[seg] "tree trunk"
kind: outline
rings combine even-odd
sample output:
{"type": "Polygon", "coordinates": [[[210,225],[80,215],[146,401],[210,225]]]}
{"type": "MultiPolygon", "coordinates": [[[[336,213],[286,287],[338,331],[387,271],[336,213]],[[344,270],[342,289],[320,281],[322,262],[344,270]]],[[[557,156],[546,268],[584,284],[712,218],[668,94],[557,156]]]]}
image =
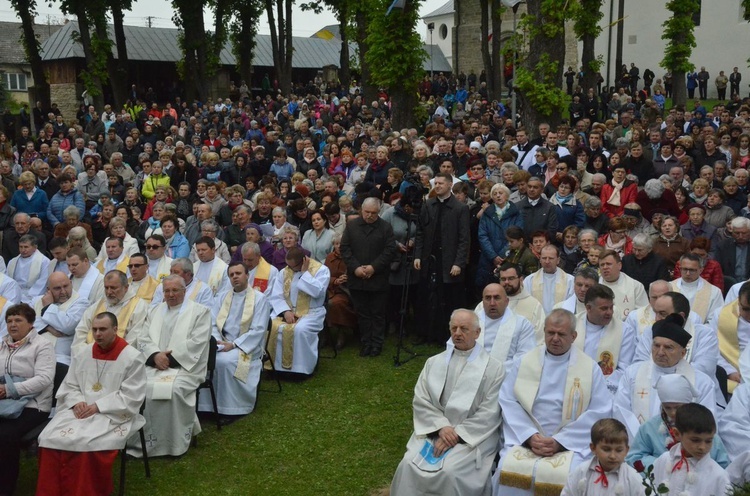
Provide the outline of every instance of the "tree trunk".
{"type": "Polygon", "coordinates": [[[597,72],[594,71],[591,66],[596,59],[595,50],[595,42],[596,38],[592,35],[585,35],[581,38],[582,44],[582,57],[581,64],[584,69],[584,75],[582,83],[584,95],[588,89],[593,88],[596,96],[597,92],[597,72]]]}
{"type": "Polygon", "coordinates": [[[124,18],[123,11],[119,2],[114,0],[111,5],[117,54],[115,65],[114,77],[110,77],[114,96],[114,104],[116,109],[119,109],[127,99],[127,93],[128,83],[132,81],[128,69],[129,68],[125,33],[124,30],[124,18]]]}
{"type": "MultiPolygon", "coordinates": [[[[89,22],[83,1],[75,2],[74,13],[78,19],[80,41],[84,52],[86,63],[89,68],[96,68],[97,62],[92,47],[89,22]]],[[[89,83],[88,92],[92,99],[94,107],[101,110],[104,106],[103,85],[99,77],[95,74],[91,74],[89,83]]]]}
{"type": "MultiPolygon", "coordinates": [[[[107,71],[110,76],[109,81],[114,99],[114,106],[117,110],[123,105],[127,92],[127,86],[126,74],[124,78],[120,72],[120,67],[112,55],[111,46],[105,43],[104,47],[98,47],[98,49],[106,49],[106,63],[107,71]]],[[[95,31],[96,35],[99,40],[109,40],[106,12],[102,6],[100,10],[97,5],[97,10],[92,9],[91,15],[94,17],[95,31]]]]}
{"type": "Polygon", "coordinates": [[[357,42],[359,54],[361,75],[360,76],[360,85],[362,92],[364,101],[371,101],[377,97],[377,87],[371,83],[372,80],[370,68],[365,56],[368,50],[369,46],[367,42],[368,30],[368,13],[363,6],[359,6],[355,14],[355,21],[357,28],[357,42]]]}
{"type": "MultiPolygon", "coordinates": [[[[491,0],[491,20],[493,36],[491,42],[492,53],[491,57],[492,71],[491,85],[488,78],[488,84],[490,100],[496,99],[500,101],[502,94],[502,74],[503,70],[500,41],[502,22],[502,14],[499,0],[491,0]]],[[[491,74],[488,70],[487,75],[491,74]]]]}
{"type": "Polygon", "coordinates": [[[285,95],[291,93],[291,60],[293,52],[293,48],[291,40],[291,12],[292,0],[265,0],[266,11],[270,28],[274,62],[274,68],[280,91],[285,95]],[[274,17],[274,6],[276,9],[276,14],[274,17]]]}
{"type": "Polygon", "coordinates": [[[350,61],[349,40],[347,30],[348,7],[345,2],[339,2],[341,3],[338,14],[339,30],[341,41],[341,46],[339,66],[339,80],[344,86],[349,87],[351,78],[350,61]]]}
{"type": "Polygon", "coordinates": [[[249,86],[252,86],[252,77],[253,73],[252,60],[254,51],[256,44],[255,39],[257,32],[257,20],[263,12],[263,7],[261,3],[256,0],[244,0],[239,6],[237,12],[238,12],[239,32],[234,35],[235,46],[234,51],[238,61],[238,69],[241,79],[245,81],[249,86]]]}
{"type": "Polygon", "coordinates": [[[284,35],[286,39],[285,46],[286,50],[284,59],[283,72],[280,82],[280,87],[285,95],[291,93],[292,83],[292,60],[294,51],[293,42],[292,10],[293,0],[284,0],[285,6],[285,12],[284,35]]]}
{"type": "Polygon", "coordinates": [[[392,103],[392,111],[391,120],[393,129],[399,129],[410,128],[415,126],[413,109],[418,105],[416,88],[408,88],[403,86],[391,88],[390,99],[392,103]]]}
{"type": "Polygon", "coordinates": [[[21,20],[23,36],[22,34],[22,41],[28,61],[31,66],[31,70],[34,81],[35,98],[42,103],[42,108],[49,109],[51,105],[50,94],[50,87],[43,68],[39,43],[35,36],[34,27],[34,20],[32,16],[32,9],[29,0],[18,0],[15,9],[17,14],[21,20]]]}
{"type": "MultiPolygon", "coordinates": [[[[526,70],[537,76],[537,81],[547,83],[550,88],[559,88],[559,83],[562,79],[563,64],[555,64],[555,72],[549,77],[537,71],[537,67],[546,55],[549,61],[564,61],[565,49],[565,35],[563,31],[552,37],[545,36],[542,31],[536,36],[530,36],[528,50],[523,65],[526,70]]],[[[522,90],[518,89],[518,99],[521,109],[521,120],[527,129],[534,130],[538,129],[538,125],[543,122],[549,123],[553,129],[561,122],[561,109],[554,109],[550,115],[545,115],[530,102],[529,97],[522,90]]],[[[547,0],[527,0],[527,15],[539,20],[539,24],[546,24],[541,11],[542,3],[547,0]]]]}
{"type": "Polygon", "coordinates": [[[687,102],[686,71],[673,70],[672,73],[672,107],[679,105],[685,107],[687,102]]]}
{"type": "Polygon", "coordinates": [[[492,83],[494,71],[492,65],[492,60],[490,52],[489,31],[489,0],[479,0],[480,20],[481,51],[484,71],[487,77],[487,87],[490,100],[495,97],[493,91],[494,85],[492,83]]]}

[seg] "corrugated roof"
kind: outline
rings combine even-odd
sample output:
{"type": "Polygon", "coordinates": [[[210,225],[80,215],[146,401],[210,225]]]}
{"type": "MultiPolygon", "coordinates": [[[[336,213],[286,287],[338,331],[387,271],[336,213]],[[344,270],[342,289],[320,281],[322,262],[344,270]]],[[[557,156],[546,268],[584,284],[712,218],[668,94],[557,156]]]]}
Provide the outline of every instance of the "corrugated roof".
{"type": "MultiPolygon", "coordinates": [[[[22,32],[21,23],[11,22],[0,22],[0,63],[9,64],[27,64],[25,52],[20,42],[22,32]]],[[[41,43],[43,43],[53,34],[60,30],[64,26],[58,25],[41,25],[37,24],[35,27],[35,33],[41,43]]]]}
{"type": "MultiPolygon", "coordinates": [[[[178,29],[138,27],[124,25],[129,61],[175,62],[183,58],[177,42],[178,29]]],[[[294,37],[293,68],[315,69],[330,65],[339,66],[340,56],[340,41],[323,39],[316,37],[294,37]]],[[[83,50],[80,44],[74,41],[71,36],[73,32],[78,30],[78,22],[69,22],[42,44],[42,57],[44,61],[77,58],[84,58],[83,50]]],[[[273,67],[273,53],[270,35],[257,35],[253,63],[257,67],[273,67]]],[[[450,65],[436,44],[433,48],[433,71],[450,71],[450,65]]],[[[231,45],[228,41],[220,54],[221,64],[232,66],[236,64],[231,45]]],[[[109,25],[109,37],[114,40],[113,28],[109,25]]],[[[429,71],[430,65],[429,58],[425,63],[424,68],[429,71]]],[[[430,47],[425,44],[424,48],[429,57],[430,47]]],[[[117,58],[116,49],[113,45],[113,54],[117,58]]]]}
{"type": "Polygon", "coordinates": [[[437,9],[422,17],[422,19],[426,19],[453,13],[454,11],[454,0],[450,0],[437,9]]]}

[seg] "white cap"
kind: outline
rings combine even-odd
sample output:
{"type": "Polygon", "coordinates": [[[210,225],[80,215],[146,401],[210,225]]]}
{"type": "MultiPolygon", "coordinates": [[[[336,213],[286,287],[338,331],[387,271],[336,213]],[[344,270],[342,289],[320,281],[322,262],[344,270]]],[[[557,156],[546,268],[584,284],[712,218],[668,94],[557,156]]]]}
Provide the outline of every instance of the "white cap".
{"type": "Polygon", "coordinates": [[[699,395],[693,386],[685,376],[681,374],[668,374],[660,377],[655,386],[657,390],[659,398],[662,403],[682,403],[684,404],[694,402],[699,395]]]}

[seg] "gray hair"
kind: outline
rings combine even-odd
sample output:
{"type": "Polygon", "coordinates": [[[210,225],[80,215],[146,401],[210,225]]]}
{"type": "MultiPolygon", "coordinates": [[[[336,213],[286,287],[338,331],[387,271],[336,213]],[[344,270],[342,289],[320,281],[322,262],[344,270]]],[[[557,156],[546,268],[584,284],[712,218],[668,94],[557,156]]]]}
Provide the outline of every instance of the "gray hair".
{"type": "Polygon", "coordinates": [[[300,237],[300,232],[298,228],[294,226],[290,225],[288,225],[282,229],[280,233],[282,237],[288,233],[294,234],[299,241],[300,237]]]}
{"type": "Polygon", "coordinates": [[[581,277],[585,279],[592,280],[598,282],[599,280],[599,276],[598,272],[594,269],[590,267],[583,267],[575,271],[574,277],[581,277]]]}
{"type": "Polygon", "coordinates": [[[590,197],[586,199],[584,203],[584,207],[588,209],[594,209],[598,210],[601,208],[602,204],[601,200],[598,197],[594,196],[590,196],[590,197]]]}
{"type": "Polygon", "coordinates": [[[73,205],[70,205],[63,210],[63,217],[66,218],[71,218],[75,217],[76,219],[80,218],[80,212],[79,208],[73,205]]]}
{"type": "Polygon", "coordinates": [[[170,265],[170,268],[178,268],[184,272],[192,274],[194,273],[193,264],[190,259],[185,257],[181,257],[173,260],[170,265]]]}
{"type": "Polygon", "coordinates": [[[244,211],[249,215],[253,214],[251,209],[248,205],[242,204],[235,208],[235,210],[240,210],[244,211]]]}
{"type": "Polygon", "coordinates": [[[732,229],[736,229],[738,228],[742,229],[746,228],[750,229],[750,219],[743,217],[736,217],[730,221],[730,225],[732,229]]]}
{"type": "Polygon", "coordinates": [[[503,191],[509,198],[511,194],[510,190],[505,184],[501,183],[497,183],[492,186],[492,187],[490,191],[491,194],[495,192],[496,191],[503,191]]]}
{"type": "Polygon", "coordinates": [[[545,331],[548,324],[555,323],[555,324],[566,323],[568,328],[568,331],[572,333],[575,332],[576,326],[576,319],[575,315],[571,312],[565,309],[561,308],[557,308],[552,310],[545,320],[544,323],[545,331]]]}
{"type": "Polygon", "coordinates": [[[287,215],[286,211],[284,208],[276,206],[272,211],[272,215],[278,214],[282,214],[286,219],[287,215]]]}
{"type": "Polygon", "coordinates": [[[592,175],[592,183],[594,179],[598,179],[601,180],[605,185],[607,182],[607,177],[602,173],[596,173],[592,175]]]}
{"type": "Polygon", "coordinates": [[[712,166],[706,165],[705,165],[700,168],[699,173],[701,173],[705,170],[709,171],[713,173],[714,170],[712,166]]]}
{"type": "Polygon", "coordinates": [[[218,223],[213,219],[208,219],[201,222],[200,226],[202,230],[205,229],[213,229],[217,234],[220,227],[218,223]]]}
{"type": "Polygon", "coordinates": [[[369,197],[364,200],[362,204],[362,209],[366,206],[375,206],[378,210],[381,208],[382,204],[381,200],[375,197],[369,197]]]}
{"type": "Polygon", "coordinates": [[[129,285],[128,279],[127,275],[123,272],[119,270],[115,269],[116,270],[111,270],[105,274],[104,278],[117,278],[119,282],[121,287],[128,287],[129,285]]]}
{"type": "Polygon", "coordinates": [[[644,233],[639,233],[634,236],[632,240],[632,244],[637,247],[646,249],[650,252],[653,248],[654,242],[651,236],[644,233]]]}
{"type": "Polygon", "coordinates": [[[434,177],[434,173],[432,169],[428,166],[424,165],[420,165],[416,170],[416,174],[420,174],[423,172],[427,173],[430,179],[434,177]]]}
{"type": "Polygon", "coordinates": [[[458,308],[452,312],[450,317],[449,322],[453,322],[456,316],[461,313],[465,313],[470,316],[471,320],[471,324],[473,329],[477,330],[481,329],[481,327],[478,316],[474,311],[467,309],[462,308],[458,308]]]}
{"type": "Polygon", "coordinates": [[[260,248],[258,244],[254,242],[248,241],[243,244],[241,248],[241,253],[243,256],[252,252],[256,255],[260,256],[261,252],[260,248]]]}
{"type": "MultiPolygon", "coordinates": [[[[654,200],[661,198],[665,191],[665,187],[661,181],[661,179],[650,179],[645,183],[644,190],[649,199],[654,200]]],[[[668,180],[671,181],[671,177],[667,176],[668,180]]]]}
{"type": "Polygon", "coordinates": [[[658,286],[664,286],[667,288],[667,292],[671,290],[671,286],[669,282],[664,280],[659,280],[653,281],[649,286],[649,295],[651,294],[652,290],[653,290],[658,286]]]}
{"type": "Polygon", "coordinates": [[[32,234],[27,234],[20,237],[18,242],[19,244],[23,243],[25,244],[29,244],[35,247],[38,247],[38,239],[32,234]]]}
{"type": "Polygon", "coordinates": [[[511,162],[507,162],[503,163],[500,169],[502,174],[506,171],[510,171],[514,173],[518,171],[519,169],[517,165],[515,163],[511,162]]]}
{"type": "Polygon", "coordinates": [[[166,282],[171,282],[176,281],[180,287],[183,290],[187,287],[183,278],[177,275],[172,274],[163,278],[162,283],[163,286],[166,282]]]}
{"type": "Polygon", "coordinates": [[[579,232],[578,237],[579,243],[580,241],[584,235],[589,235],[593,236],[594,240],[598,240],[597,239],[599,235],[597,231],[593,229],[584,229],[579,232]]]}
{"type": "Polygon", "coordinates": [[[23,219],[25,217],[26,222],[30,222],[31,218],[28,214],[23,212],[18,212],[14,217],[14,221],[23,219]]]}

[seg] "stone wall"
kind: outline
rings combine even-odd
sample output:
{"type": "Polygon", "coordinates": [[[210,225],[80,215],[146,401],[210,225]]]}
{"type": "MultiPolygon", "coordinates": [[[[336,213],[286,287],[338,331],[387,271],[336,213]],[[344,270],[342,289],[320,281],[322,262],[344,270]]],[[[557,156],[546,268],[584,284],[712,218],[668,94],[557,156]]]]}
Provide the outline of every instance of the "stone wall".
{"type": "Polygon", "coordinates": [[[77,112],[80,100],[80,92],[77,83],[59,83],[59,84],[50,84],[50,90],[51,102],[57,103],[60,110],[66,122],[74,120],[77,112]]]}

